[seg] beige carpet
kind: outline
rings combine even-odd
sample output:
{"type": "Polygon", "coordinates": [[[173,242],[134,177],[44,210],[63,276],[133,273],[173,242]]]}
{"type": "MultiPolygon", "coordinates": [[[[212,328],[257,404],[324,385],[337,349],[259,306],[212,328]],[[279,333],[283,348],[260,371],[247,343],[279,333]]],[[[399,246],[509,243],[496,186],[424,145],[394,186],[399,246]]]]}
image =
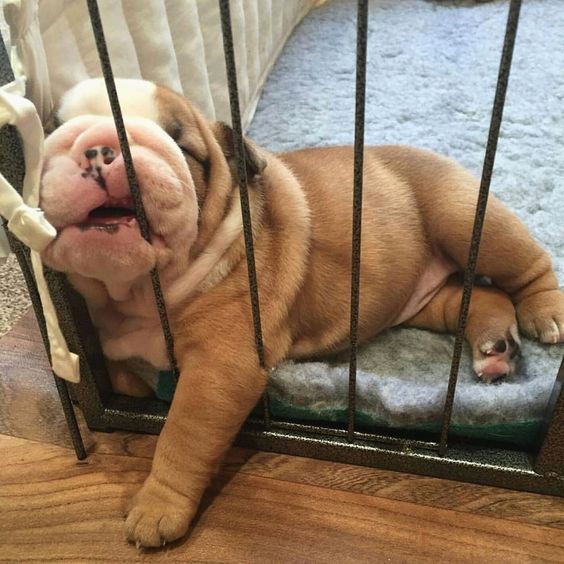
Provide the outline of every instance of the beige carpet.
{"type": "Polygon", "coordinates": [[[14,255],[11,255],[5,264],[0,266],[0,336],[8,332],[21,317],[29,308],[31,304],[24,279],[14,255]]]}
{"type": "MultiPolygon", "coordinates": [[[[5,264],[0,266],[0,336],[8,332],[28,309],[31,303],[27,292],[26,286],[15,256],[11,255],[5,264]]],[[[2,10],[0,8],[0,33],[8,49],[9,47],[9,31],[4,19],[2,10]]]]}

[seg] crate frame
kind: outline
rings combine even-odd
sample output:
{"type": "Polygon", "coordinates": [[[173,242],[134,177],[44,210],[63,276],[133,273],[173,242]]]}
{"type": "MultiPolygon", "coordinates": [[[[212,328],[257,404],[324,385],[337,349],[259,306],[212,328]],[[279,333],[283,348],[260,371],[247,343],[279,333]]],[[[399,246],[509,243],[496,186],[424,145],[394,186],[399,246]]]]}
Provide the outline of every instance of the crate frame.
{"type": "MultiPolygon", "coordinates": [[[[380,429],[373,433],[360,432],[355,427],[356,358],[359,296],[362,189],[362,161],[364,146],[364,119],[368,0],[358,0],[353,221],[349,393],[348,419],[346,429],[272,420],[265,395],[261,417],[252,414],[238,436],[236,443],[249,448],[317,458],[555,495],[564,496],[564,359],[559,370],[545,415],[545,423],[536,449],[524,450],[450,437],[448,433],[481,233],[484,218],[520,11],[521,0],[510,0],[505,40],[501,60],[467,270],[441,431],[438,441],[431,436],[415,436],[408,431],[380,429]]],[[[107,431],[116,429],[158,434],[166,419],[168,405],[160,400],[131,398],[113,394],[99,341],[83,300],[70,286],[62,274],[44,269],[62,329],[71,349],[80,356],[81,382],[70,384],[54,376],[77,456],[80,460],[86,457],[71,399],[79,406],[89,427],[94,430],[107,431]]],[[[229,0],[219,0],[231,107],[238,178],[241,195],[250,290],[258,360],[264,367],[264,357],[258,295],[260,281],[256,277],[239,106],[229,0]]],[[[25,168],[20,140],[17,131],[10,125],[0,130],[0,169],[13,186],[21,192],[25,168]]],[[[118,131],[124,130],[96,0],[87,0],[94,32],[118,131]]],[[[10,244],[24,274],[47,351],[46,326],[27,248],[7,231],[10,244]]],[[[176,369],[173,344],[157,272],[153,272],[152,278],[171,365],[176,369]]],[[[144,236],[149,237],[147,222],[135,178],[132,162],[128,177],[144,236]]],[[[0,48],[0,84],[6,84],[14,79],[4,44],[0,48]]],[[[130,153],[125,136],[124,152],[130,153]]]]}

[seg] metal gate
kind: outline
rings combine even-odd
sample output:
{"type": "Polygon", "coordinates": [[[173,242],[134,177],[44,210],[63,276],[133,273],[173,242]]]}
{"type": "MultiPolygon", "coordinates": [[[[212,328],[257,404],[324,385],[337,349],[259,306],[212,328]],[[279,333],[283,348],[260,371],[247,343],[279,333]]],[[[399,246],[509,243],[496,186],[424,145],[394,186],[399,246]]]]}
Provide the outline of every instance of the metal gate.
{"type": "MultiPolygon", "coordinates": [[[[399,430],[375,433],[359,431],[355,424],[356,386],[356,364],[359,302],[365,90],[368,14],[368,0],[358,0],[353,213],[350,332],[350,355],[347,426],[342,428],[275,420],[271,417],[267,396],[263,397],[261,416],[250,416],[238,438],[238,444],[247,447],[481,483],[564,496],[564,361],[561,366],[546,412],[546,423],[535,452],[449,438],[449,429],[465,330],[501,121],[522,0],[511,0],[486,149],[467,267],[464,278],[464,288],[442,420],[440,436],[435,439],[423,440],[399,430]]],[[[46,275],[64,333],[70,347],[81,359],[81,384],[71,386],[71,395],[80,407],[90,428],[102,430],[117,429],[158,433],[166,418],[167,405],[157,400],[122,397],[112,393],[100,345],[83,301],[70,287],[62,274],[47,270],[46,275]]],[[[260,284],[256,274],[233,41],[229,0],[219,0],[232,120],[238,184],[240,189],[247,263],[256,349],[260,365],[265,367],[258,295],[260,284]]],[[[87,0],[93,30],[135,206],[135,211],[143,237],[149,241],[149,228],[138,187],[115,87],[112,70],[96,0],[87,0]]],[[[23,157],[17,134],[10,126],[0,131],[0,171],[21,191],[23,176],[23,157]]],[[[44,319],[26,248],[11,235],[10,242],[25,276],[44,339],[46,335],[44,319]]],[[[78,458],[86,456],[76,421],[66,382],[54,376],[78,458]]],[[[173,341],[157,271],[153,269],[151,276],[170,363],[177,375],[173,341]]],[[[0,76],[3,85],[14,79],[4,45],[0,54],[0,76]]]]}

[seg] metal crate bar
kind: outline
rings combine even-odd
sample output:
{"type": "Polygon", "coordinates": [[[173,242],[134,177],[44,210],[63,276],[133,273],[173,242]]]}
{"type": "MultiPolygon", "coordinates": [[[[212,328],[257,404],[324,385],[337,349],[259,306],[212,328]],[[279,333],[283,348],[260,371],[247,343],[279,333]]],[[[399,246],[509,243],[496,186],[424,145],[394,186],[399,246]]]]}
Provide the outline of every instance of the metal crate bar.
{"type": "Polygon", "coordinates": [[[354,443],[349,443],[345,437],[322,437],[313,435],[307,428],[300,430],[273,430],[265,432],[259,427],[248,425],[238,437],[238,444],[244,447],[345,463],[437,477],[452,480],[464,481],[492,486],[522,490],[564,497],[564,479],[556,475],[542,475],[535,472],[532,467],[530,454],[514,449],[499,449],[483,447],[475,447],[455,442],[449,449],[444,457],[435,452],[414,450],[402,446],[381,444],[373,440],[365,441],[357,438],[354,443]]]}
{"type": "Polygon", "coordinates": [[[511,0],[509,9],[503,48],[500,65],[485,155],[472,235],[467,266],[465,271],[463,292],[452,360],[445,402],[439,446],[439,454],[444,455],[446,451],[449,430],[461,356],[469,308],[475,276],[475,272],[484,220],[486,212],[489,192],[503,112],[521,6],[521,0],[511,0]]]}
{"type": "MultiPolygon", "coordinates": [[[[444,457],[426,448],[418,448],[414,445],[391,444],[389,440],[382,442],[371,434],[364,438],[359,432],[354,443],[348,442],[346,435],[339,436],[327,435],[322,427],[319,434],[312,432],[308,425],[290,424],[285,428],[277,428],[279,421],[273,421],[273,428],[265,432],[263,422],[250,419],[246,422],[235,443],[247,448],[367,466],[483,484],[493,486],[516,489],[564,497],[564,478],[550,473],[543,475],[533,471],[530,453],[514,448],[490,448],[469,444],[465,441],[454,441],[444,457]]],[[[115,428],[139,432],[141,424],[143,432],[158,433],[164,424],[166,416],[154,400],[131,402],[123,396],[112,396],[100,422],[103,428],[115,428]]]]}
{"type": "Polygon", "coordinates": [[[534,465],[535,471],[544,474],[555,474],[563,477],[564,483],[564,360],[563,358],[554,387],[545,412],[545,429],[543,434],[544,438],[534,465]]]}
{"type": "MultiPolygon", "coordinates": [[[[387,436],[385,430],[370,433],[354,429],[354,410],[353,415],[353,441],[349,441],[349,429],[329,425],[272,421],[272,428],[264,429],[265,423],[270,424],[267,410],[264,422],[260,417],[248,419],[238,438],[238,444],[252,448],[378,467],[440,477],[564,496],[564,367],[563,363],[547,411],[546,431],[539,436],[540,451],[536,459],[526,450],[513,447],[483,446],[474,441],[451,438],[447,454],[436,452],[440,445],[400,430],[387,436]]],[[[63,325],[70,346],[81,356],[82,381],[79,385],[65,387],[80,404],[90,428],[103,430],[116,429],[158,433],[166,419],[167,406],[158,400],[133,398],[113,394],[104,379],[98,380],[97,373],[106,370],[99,347],[83,327],[77,332],[73,317],[67,315],[78,306],[57,281],[62,275],[52,278],[46,273],[63,325]]],[[[484,217],[488,188],[491,173],[508,75],[513,45],[521,2],[511,1],[504,47],[494,105],[474,228],[484,217]],[[497,119],[497,132],[492,134],[497,119]],[[508,38],[512,28],[513,38],[508,38]]],[[[23,176],[23,160],[16,131],[7,125],[0,133],[0,170],[20,189],[23,176]]],[[[41,329],[45,331],[41,308],[36,295],[35,283],[27,258],[27,248],[10,236],[10,242],[24,271],[41,329]]],[[[233,74],[230,89],[237,97],[237,88],[228,2],[220,0],[220,9],[227,10],[228,37],[226,51],[230,50],[231,63],[226,59],[228,75],[233,74]]],[[[258,320],[259,337],[255,334],[258,356],[264,361],[255,271],[255,285],[250,283],[251,305],[254,297],[253,321],[258,320]]],[[[78,458],[84,450],[75,418],[66,417],[78,458]]],[[[445,406],[446,425],[443,429],[445,449],[456,380],[456,370],[449,405],[445,406]]],[[[9,63],[5,49],[0,48],[0,81],[9,82],[5,70],[9,63]]],[[[235,148],[242,139],[239,119],[233,119],[235,148]]],[[[65,400],[65,390],[58,389],[66,416],[73,411],[71,403],[65,400]]],[[[469,269],[471,265],[472,249],[477,256],[480,232],[478,228],[478,235],[472,238],[469,269]]],[[[252,233],[250,219],[246,220],[244,211],[245,236],[252,233]]],[[[465,312],[461,303],[461,318],[468,313],[469,293],[465,312]]],[[[248,265],[254,270],[254,264],[246,248],[248,265]]],[[[472,279],[468,285],[465,279],[465,292],[472,292],[472,279]]],[[[457,338],[462,344],[463,328],[459,328],[457,338]]],[[[238,154],[238,166],[244,163],[244,156],[238,154]]],[[[96,1],[88,0],[89,10],[92,3],[97,14],[96,1]]],[[[246,180],[240,184],[242,192],[247,190],[246,180]]],[[[238,100],[236,96],[235,110],[238,117],[238,100]]],[[[110,78],[110,87],[116,88],[110,78]]],[[[358,232],[360,250],[360,228],[358,232]]]]}
{"type": "MultiPolygon", "coordinates": [[[[44,315],[41,305],[41,301],[33,273],[25,246],[8,231],[6,222],[4,224],[5,229],[11,248],[15,253],[32,301],[34,312],[37,318],[41,334],[50,365],[51,364],[50,349],[44,315]]],[[[62,406],[65,419],[71,440],[77,459],[82,460],[86,459],[87,454],[71,400],[69,393],[67,382],[58,376],[53,372],[53,375],[56,387],[62,406]]]]}
{"type": "MultiPolygon", "coordinates": [[[[140,227],[141,234],[146,241],[151,242],[150,231],[132,159],[120,105],[116,89],[113,72],[100,16],[97,0],[87,0],[88,9],[93,32],[112,112],[127,175],[128,182],[133,199],[136,217],[140,227]]],[[[178,377],[178,368],[174,352],[174,344],[157,267],[155,265],[150,274],[159,316],[165,340],[169,364],[177,379],[178,377]]]]}
{"type": "MultiPolygon", "coordinates": [[[[0,146],[0,169],[2,173],[17,190],[22,193],[25,166],[22,147],[19,135],[15,128],[11,126],[5,126],[2,131],[0,146]]],[[[41,332],[46,351],[50,361],[50,349],[47,336],[47,331],[39,294],[29,259],[29,250],[9,232],[5,219],[0,216],[0,223],[4,229],[9,241],[10,247],[15,254],[26,282],[41,332]]],[[[66,381],[60,378],[53,372],[54,379],[73,446],[78,460],[84,460],[87,455],[70,397],[66,381]]],[[[0,38],[0,87],[14,80],[14,76],[4,42],[0,38]]]]}
{"type": "MultiPolygon", "coordinates": [[[[244,144],[241,121],[236,67],[229,0],[219,0],[219,4],[227,78],[231,113],[234,151],[237,165],[237,178],[240,194],[249,286],[256,349],[260,366],[266,368],[264,352],[257,279],[251,218],[248,189],[248,183],[244,151],[244,144]]],[[[263,396],[263,413],[264,425],[266,429],[270,429],[270,413],[266,391],[263,396]]]]}
{"type": "Polygon", "coordinates": [[[368,13],[368,0],[358,0],[357,13],[356,85],[355,121],[354,164],[353,208],[352,258],[351,275],[350,349],[347,426],[348,430],[347,437],[350,442],[355,440],[356,385],[360,286],[360,272],[363,182],[364,137],[367,45],[368,13]]]}
{"type": "MultiPolygon", "coordinates": [[[[414,449],[427,450],[435,452],[437,447],[437,443],[433,441],[427,441],[381,434],[373,432],[362,432],[357,430],[355,433],[355,440],[360,440],[369,442],[373,444],[380,443],[394,446],[404,450],[414,449]]],[[[348,430],[324,426],[312,423],[298,423],[290,421],[277,421],[272,422],[271,431],[276,429],[300,432],[306,432],[313,435],[318,435],[322,437],[337,437],[348,440],[348,430]]],[[[256,425],[257,421],[250,417],[247,424],[256,425]]]]}

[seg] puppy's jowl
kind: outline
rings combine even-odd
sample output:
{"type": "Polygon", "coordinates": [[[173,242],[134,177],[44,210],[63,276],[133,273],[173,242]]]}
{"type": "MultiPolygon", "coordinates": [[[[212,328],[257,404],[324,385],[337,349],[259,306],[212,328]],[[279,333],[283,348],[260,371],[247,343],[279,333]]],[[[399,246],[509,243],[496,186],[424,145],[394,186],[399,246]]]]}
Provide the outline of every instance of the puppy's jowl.
{"type": "MultiPolygon", "coordinates": [[[[127,537],[144,546],[158,546],[182,536],[187,530],[203,492],[226,449],[265,388],[267,374],[258,366],[251,319],[239,197],[232,173],[234,168],[231,132],[223,123],[208,123],[189,102],[169,90],[143,81],[117,81],[134,163],[151,230],[151,244],[142,239],[134,214],[123,161],[102,81],[94,80],[79,84],[64,97],[58,115],[62,124],[47,140],[40,204],[59,235],[43,254],[44,263],[63,272],[85,298],[110,363],[115,387],[125,393],[144,394],[151,386],[133,379],[128,370],[132,362],[162,370],[167,368],[165,348],[148,272],[157,265],[170,314],[181,376],[171,409],[158,443],[150,475],[132,503],[126,522],[127,537]]],[[[286,359],[309,357],[345,348],[348,338],[353,151],[350,147],[308,149],[276,155],[245,142],[267,367],[286,359]]],[[[477,181],[455,163],[429,152],[401,146],[370,147],[365,154],[360,330],[362,341],[393,325],[401,324],[443,331],[455,330],[462,288],[457,275],[465,267],[477,193],[477,181]]],[[[475,371],[482,380],[491,381],[514,372],[520,333],[550,344],[564,341],[564,300],[547,254],[533,239],[523,224],[495,198],[490,198],[477,270],[494,281],[494,286],[475,288],[466,335],[473,351],[475,371]]]]}

